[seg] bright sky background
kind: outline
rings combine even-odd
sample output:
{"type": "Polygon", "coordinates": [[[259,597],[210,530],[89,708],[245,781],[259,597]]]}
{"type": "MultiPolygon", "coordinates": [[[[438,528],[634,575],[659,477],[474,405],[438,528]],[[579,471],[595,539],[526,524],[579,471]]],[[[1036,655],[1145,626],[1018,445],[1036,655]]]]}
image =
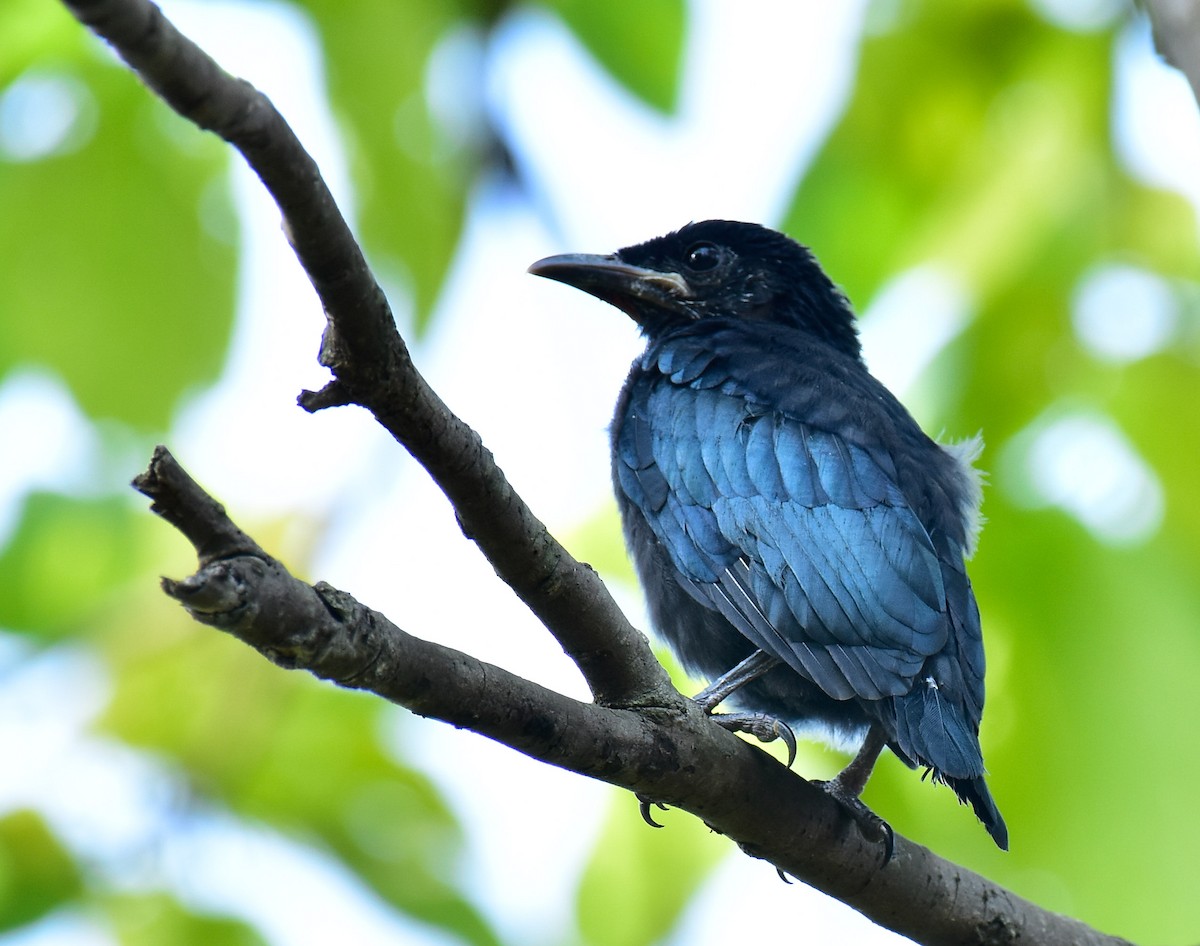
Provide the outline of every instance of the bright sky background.
{"type": "MultiPolygon", "coordinates": [[[[668,120],[645,109],[592,64],[568,31],[544,14],[528,11],[509,22],[487,53],[488,97],[513,133],[556,228],[498,183],[483,181],[474,193],[464,239],[430,336],[414,352],[418,365],[454,410],[478,429],[521,494],[556,533],[566,533],[610,500],[606,428],[618,387],[641,344],[629,320],[588,296],[525,274],[529,262],[557,251],[607,252],[708,216],[775,222],[849,91],[863,3],[693,1],[682,107],[668,120]],[[543,449],[547,430],[557,437],[552,456],[543,449]]],[[[359,409],[340,409],[310,417],[293,405],[296,392],[325,382],[315,357],[324,317],[279,230],[277,211],[239,162],[234,176],[246,239],[235,344],[221,384],[188,405],[169,441],[175,454],[243,520],[295,510],[337,517],[313,570],[420,636],[437,639],[580,698],[587,696],[577,672],[457,529],[449,506],[424,475],[359,409]]],[[[440,935],[389,917],[338,867],[265,831],[249,831],[218,810],[180,824],[171,811],[172,773],[152,758],[80,733],[105,700],[105,672],[83,653],[60,649],[0,684],[0,755],[27,760],[22,772],[0,784],[0,810],[34,800],[76,850],[85,852],[118,882],[139,889],[163,883],[187,902],[252,918],[281,946],[446,942],[440,935]],[[156,850],[152,872],[137,854],[156,850]],[[300,897],[263,896],[291,887],[300,897]]],[[[433,776],[463,819],[471,843],[467,873],[479,903],[511,942],[536,944],[569,921],[578,873],[609,800],[607,788],[533,762],[478,737],[398,712],[388,737],[433,776]]],[[[304,23],[280,6],[176,0],[162,4],[169,17],[223,63],[267,92],[314,154],[349,214],[354,215],[344,160],[322,92],[315,47],[304,23]]],[[[782,886],[769,866],[732,852],[670,943],[698,946],[787,938],[863,943],[904,942],[802,885],[782,886]],[[727,891],[755,892],[735,907],[727,891]]],[[[1121,151],[1139,172],[1199,199],[1200,138],[1187,85],[1155,61],[1144,29],[1130,29],[1118,48],[1121,151]]],[[[899,277],[865,314],[864,338],[872,368],[899,394],[962,325],[971,302],[950,275],[923,268],[899,277]],[[922,332],[911,331],[915,305],[922,307],[922,332]]],[[[25,375],[0,389],[0,429],[28,423],[41,438],[9,437],[9,443],[43,443],[38,458],[15,459],[0,476],[0,534],[18,498],[32,487],[81,485],[98,464],[85,424],[55,381],[25,375]],[[64,458],[78,471],[74,484],[49,479],[64,458]]],[[[1047,503],[1080,501],[1054,492],[1074,463],[1115,463],[1125,448],[1101,418],[1050,419],[1029,434],[1047,455],[1039,474],[1047,503]],[[1080,455],[1060,449],[1065,435],[1080,455]]],[[[85,917],[57,917],[24,936],[0,937],[1,946],[108,943],[107,936],[85,917]]],[[[1079,333],[1101,347],[1115,344],[1103,311],[1080,297],[1079,333]]],[[[1121,490],[1153,489],[1132,458],[1121,490]]],[[[1154,292],[1119,273],[1100,274],[1122,292],[1154,292]]],[[[0,671],[19,655],[16,644],[0,648],[0,671]]],[[[628,600],[629,611],[644,628],[637,600],[628,600]]]]}

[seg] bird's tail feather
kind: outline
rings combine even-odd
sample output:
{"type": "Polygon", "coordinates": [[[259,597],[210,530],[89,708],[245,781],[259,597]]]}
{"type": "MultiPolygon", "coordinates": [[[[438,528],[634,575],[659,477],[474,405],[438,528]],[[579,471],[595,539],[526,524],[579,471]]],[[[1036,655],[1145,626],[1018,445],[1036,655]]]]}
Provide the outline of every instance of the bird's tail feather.
{"type": "Polygon", "coordinates": [[[922,683],[910,692],[893,699],[895,740],[906,756],[938,772],[966,782],[983,776],[984,766],[976,728],[969,723],[957,701],[945,701],[937,685],[922,683]]]}
{"type": "Polygon", "coordinates": [[[1000,849],[1007,851],[1009,846],[1007,827],[983,778],[967,779],[959,779],[943,777],[942,779],[956,794],[961,801],[970,804],[977,816],[1000,849]]]}
{"type": "Polygon", "coordinates": [[[943,701],[937,686],[919,686],[911,692],[893,700],[895,736],[893,748],[908,765],[929,767],[934,779],[950,786],[962,802],[969,803],[998,846],[1005,851],[1009,848],[1007,828],[983,778],[983,762],[975,727],[969,725],[959,705],[943,701]]]}

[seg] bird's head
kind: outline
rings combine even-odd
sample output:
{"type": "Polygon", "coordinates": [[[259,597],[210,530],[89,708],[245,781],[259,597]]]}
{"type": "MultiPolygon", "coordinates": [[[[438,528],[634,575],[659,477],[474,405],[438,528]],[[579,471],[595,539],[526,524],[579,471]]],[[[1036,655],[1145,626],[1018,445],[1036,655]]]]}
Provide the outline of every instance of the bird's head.
{"type": "Polygon", "coordinates": [[[529,272],[577,287],[625,311],[651,340],[698,320],[717,318],[776,323],[805,331],[857,359],[861,352],[852,312],[846,299],[826,275],[808,249],[780,233],[755,224],[720,220],[710,220],[690,224],[674,232],[608,255],[570,254],[548,257],[531,265],[529,272]]]}

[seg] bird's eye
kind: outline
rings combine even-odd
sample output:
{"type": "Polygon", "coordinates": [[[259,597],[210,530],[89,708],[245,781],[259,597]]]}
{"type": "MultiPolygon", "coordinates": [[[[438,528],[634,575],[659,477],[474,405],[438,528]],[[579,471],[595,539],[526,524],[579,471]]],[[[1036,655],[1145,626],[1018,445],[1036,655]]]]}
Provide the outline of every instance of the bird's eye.
{"type": "Polygon", "coordinates": [[[707,242],[699,242],[689,248],[686,254],[685,261],[688,268],[697,272],[707,271],[716,267],[721,259],[721,254],[719,249],[715,244],[707,242]]]}

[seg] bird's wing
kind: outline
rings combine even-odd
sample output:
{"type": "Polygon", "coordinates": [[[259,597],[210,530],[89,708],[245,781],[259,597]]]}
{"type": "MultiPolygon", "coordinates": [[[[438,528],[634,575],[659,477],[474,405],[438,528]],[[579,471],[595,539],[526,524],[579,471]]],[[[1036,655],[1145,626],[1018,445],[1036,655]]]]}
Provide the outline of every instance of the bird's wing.
{"type": "Polygon", "coordinates": [[[758,647],[781,658],[836,699],[860,698],[875,700],[908,692],[927,658],[944,648],[949,630],[941,565],[929,536],[895,484],[887,458],[780,412],[759,409],[745,399],[711,388],[674,384],[665,379],[634,388],[615,443],[617,482],[630,501],[640,510],[694,598],[721,613],[758,647]]]}

